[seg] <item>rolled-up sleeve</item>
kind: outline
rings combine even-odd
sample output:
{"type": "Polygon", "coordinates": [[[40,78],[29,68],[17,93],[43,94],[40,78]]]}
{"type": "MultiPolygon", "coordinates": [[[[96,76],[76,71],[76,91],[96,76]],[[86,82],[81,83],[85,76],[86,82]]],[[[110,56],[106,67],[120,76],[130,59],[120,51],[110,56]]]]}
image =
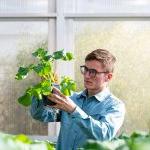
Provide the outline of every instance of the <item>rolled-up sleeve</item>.
{"type": "Polygon", "coordinates": [[[39,100],[34,97],[32,98],[32,102],[30,110],[31,115],[34,119],[44,122],[48,122],[59,121],[58,118],[59,114],[60,115],[58,111],[57,113],[54,109],[49,107],[49,108],[45,106],[44,105],[42,100],[39,100]]]}
{"type": "Polygon", "coordinates": [[[102,116],[98,119],[100,120],[95,119],[91,116],[85,113],[80,107],[76,107],[75,111],[74,112],[70,114],[72,118],[75,122],[82,130],[87,136],[88,137],[94,139],[103,141],[106,140],[110,140],[115,137],[115,136],[122,125],[123,123],[125,112],[125,107],[123,103],[119,103],[119,104],[109,107],[105,113],[99,115],[102,116]]]}

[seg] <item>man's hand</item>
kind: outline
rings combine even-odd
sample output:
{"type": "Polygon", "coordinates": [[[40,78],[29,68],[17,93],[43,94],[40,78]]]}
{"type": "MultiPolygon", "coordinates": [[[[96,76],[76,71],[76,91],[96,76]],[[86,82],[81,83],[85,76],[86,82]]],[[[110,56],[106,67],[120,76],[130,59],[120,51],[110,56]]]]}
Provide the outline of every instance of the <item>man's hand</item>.
{"type": "Polygon", "coordinates": [[[50,95],[48,97],[49,100],[56,103],[55,105],[51,106],[51,107],[59,109],[67,112],[71,113],[75,110],[76,106],[76,104],[68,97],[62,94],[58,89],[54,87],[53,89],[53,93],[50,95]]]}

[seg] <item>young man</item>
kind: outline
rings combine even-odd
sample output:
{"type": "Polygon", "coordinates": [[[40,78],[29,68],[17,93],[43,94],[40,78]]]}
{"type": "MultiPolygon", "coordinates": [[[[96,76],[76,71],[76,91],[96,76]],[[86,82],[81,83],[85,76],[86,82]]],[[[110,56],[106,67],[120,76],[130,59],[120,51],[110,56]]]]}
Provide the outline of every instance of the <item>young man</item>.
{"type": "MultiPolygon", "coordinates": [[[[125,112],[125,108],[123,102],[121,101],[111,93],[108,88],[108,83],[112,78],[114,68],[114,64],[116,59],[108,50],[98,49],[93,51],[86,56],[84,65],[80,66],[81,72],[83,74],[85,90],[79,93],[74,93],[70,98],[63,95],[58,89],[54,88],[54,93],[47,97],[49,100],[57,103],[52,107],[61,110],[58,118],[61,123],[61,127],[57,143],[57,150],[75,150],[79,147],[83,146],[87,139],[91,139],[103,141],[106,140],[111,140],[116,134],[122,125],[124,118],[125,112]]],[[[50,122],[54,121],[54,115],[52,111],[48,111],[43,105],[41,100],[39,104],[34,98],[31,109],[31,113],[32,117],[38,120],[45,122],[50,122]]]]}

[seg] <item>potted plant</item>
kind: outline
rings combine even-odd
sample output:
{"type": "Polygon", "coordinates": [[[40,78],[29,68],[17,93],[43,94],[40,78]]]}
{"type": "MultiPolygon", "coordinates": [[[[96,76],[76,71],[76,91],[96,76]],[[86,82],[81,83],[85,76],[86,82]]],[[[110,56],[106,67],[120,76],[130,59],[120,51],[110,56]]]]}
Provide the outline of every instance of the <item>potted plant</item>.
{"type": "Polygon", "coordinates": [[[53,86],[57,86],[59,85],[60,90],[63,94],[67,96],[71,95],[71,92],[76,90],[76,83],[70,77],[64,76],[60,82],[58,82],[58,78],[56,73],[54,71],[54,61],[59,60],[69,61],[73,59],[73,54],[69,52],[65,52],[64,50],[60,50],[52,53],[53,54],[49,54],[49,52],[43,48],[39,48],[34,52],[31,54],[38,59],[37,63],[31,64],[26,67],[22,66],[20,66],[17,73],[15,77],[16,80],[22,80],[28,77],[29,72],[34,71],[40,78],[41,79],[40,82],[35,85],[33,85],[26,89],[24,93],[21,97],[18,98],[18,102],[23,105],[26,106],[27,106],[31,105],[32,99],[33,96],[37,97],[38,100],[42,100],[43,99],[45,104],[47,105],[47,104],[51,105],[54,104],[49,101],[49,99],[47,102],[46,96],[52,93],[53,86]]]}

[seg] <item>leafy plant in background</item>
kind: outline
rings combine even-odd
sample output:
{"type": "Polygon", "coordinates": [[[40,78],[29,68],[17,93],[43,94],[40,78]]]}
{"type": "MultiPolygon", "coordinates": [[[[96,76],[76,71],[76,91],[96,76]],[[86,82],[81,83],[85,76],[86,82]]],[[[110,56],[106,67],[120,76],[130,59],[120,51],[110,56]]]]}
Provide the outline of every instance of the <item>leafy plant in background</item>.
{"type": "Polygon", "coordinates": [[[64,50],[60,50],[55,52],[51,54],[48,53],[48,51],[42,48],[39,48],[34,52],[31,54],[38,59],[38,62],[33,64],[28,65],[27,67],[22,67],[24,66],[19,67],[18,71],[15,77],[16,80],[22,80],[26,78],[28,76],[29,72],[33,71],[39,76],[41,80],[38,84],[31,86],[28,88],[26,90],[23,96],[19,97],[18,100],[19,103],[25,106],[29,106],[30,105],[32,100],[32,96],[38,97],[37,98],[38,100],[42,100],[43,96],[46,96],[52,93],[53,86],[57,83],[59,86],[62,93],[67,96],[71,95],[71,92],[76,90],[76,84],[71,78],[66,76],[62,77],[62,79],[60,83],[59,83],[58,82],[58,77],[54,71],[54,61],[59,60],[69,61],[73,59],[73,54],[69,52],[64,52],[64,50]]]}

